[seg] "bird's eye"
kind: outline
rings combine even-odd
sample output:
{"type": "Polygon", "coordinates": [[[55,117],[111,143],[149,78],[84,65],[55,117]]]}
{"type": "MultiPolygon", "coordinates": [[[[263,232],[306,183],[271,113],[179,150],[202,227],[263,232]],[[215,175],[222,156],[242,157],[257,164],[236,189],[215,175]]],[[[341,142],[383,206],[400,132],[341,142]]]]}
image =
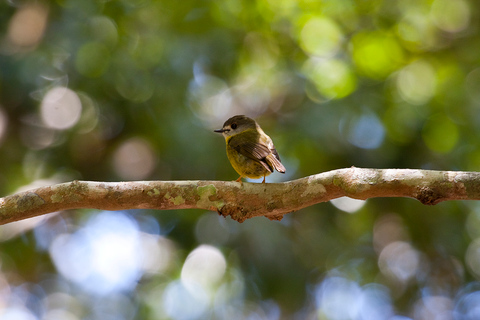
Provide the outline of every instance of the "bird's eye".
{"type": "Polygon", "coordinates": [[[236,129],[237,128],[237,124],[235,123],[234,122],[231,126],[232,129],[236,129]]]}

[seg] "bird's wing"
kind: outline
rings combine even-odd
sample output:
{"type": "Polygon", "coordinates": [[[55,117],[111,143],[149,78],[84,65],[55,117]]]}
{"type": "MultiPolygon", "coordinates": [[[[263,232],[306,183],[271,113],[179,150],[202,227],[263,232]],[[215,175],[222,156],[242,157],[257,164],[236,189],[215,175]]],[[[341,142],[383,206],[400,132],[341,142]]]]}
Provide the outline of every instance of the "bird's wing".
{"type": "Polygon", "coordinates": [[[259,143],[253,142],[239,142],[234,136],[229,142],[230,146],[238,152],[246,157],[259,162],[270,172],[273,172],[274,167],[271,167],[265,159],[271,153],[268,147],[259,143]]]}
{"type": "Polygon", "coordinates": [[[261,163],[269,172],[273,172],[275,168],[279,172],[285,173],[285,168],[281,163],[277,151],[273,145],[273,150],[267,146],[263,144],[256,142],[241,142],[233,137],[229,142],[230,146],[243,155],[249,158],[257,161],[261,163]]]}

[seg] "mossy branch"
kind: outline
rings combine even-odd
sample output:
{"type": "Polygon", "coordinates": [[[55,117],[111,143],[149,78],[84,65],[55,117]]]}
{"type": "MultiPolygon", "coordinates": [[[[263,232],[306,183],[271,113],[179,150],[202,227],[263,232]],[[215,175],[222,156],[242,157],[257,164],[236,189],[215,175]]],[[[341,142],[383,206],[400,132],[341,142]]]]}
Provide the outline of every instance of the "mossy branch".
{"type": "Polygon", "coordinates": [[[449,200],[480,200],[480,172],[441,171],[400,169],[368,169],[352,167],[330,171],[283,183],[242,183],[227,181],[153,181],[107,182],[75,181],[39,188],[0,198],[0,224],[3,224],[61,210],[86,208],[106,210],[147,209],[167,210],[195,208],[216,211],[225,216],[229,216],[240,222],[253,217],[260,216],[278,220],[285,214],[322,202],[345,196],[357,199],[365,199],[377,197],[407,197],[414,198],[426,205],[432,205],[449,200]]]}

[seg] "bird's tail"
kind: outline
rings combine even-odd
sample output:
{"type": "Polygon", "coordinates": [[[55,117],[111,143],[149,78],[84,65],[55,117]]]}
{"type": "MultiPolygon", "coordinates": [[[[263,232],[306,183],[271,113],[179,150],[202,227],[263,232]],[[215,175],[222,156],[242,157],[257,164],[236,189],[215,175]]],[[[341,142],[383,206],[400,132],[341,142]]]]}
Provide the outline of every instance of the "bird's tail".
{"type": "Polygon", "coordinates": [[[266,159],[269,165],[279,172],[281,173],[285,173],[286,170],[282,163],[281,163],[279,159],[278,159],[272,154],[271,154],[267,156],[266,159]]]}

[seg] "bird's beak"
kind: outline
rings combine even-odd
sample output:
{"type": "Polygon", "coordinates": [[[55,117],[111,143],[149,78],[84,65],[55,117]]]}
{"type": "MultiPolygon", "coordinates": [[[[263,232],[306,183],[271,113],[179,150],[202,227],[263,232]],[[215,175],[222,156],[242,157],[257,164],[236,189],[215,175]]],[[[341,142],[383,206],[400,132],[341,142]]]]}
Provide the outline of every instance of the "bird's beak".
{"type": "Polygon", "coordinates": [[[222,133],[226,131],[230,131],[227,129],[216,129],[218,130],[213,130],[215,131],[213,132],[222,133]]]}

